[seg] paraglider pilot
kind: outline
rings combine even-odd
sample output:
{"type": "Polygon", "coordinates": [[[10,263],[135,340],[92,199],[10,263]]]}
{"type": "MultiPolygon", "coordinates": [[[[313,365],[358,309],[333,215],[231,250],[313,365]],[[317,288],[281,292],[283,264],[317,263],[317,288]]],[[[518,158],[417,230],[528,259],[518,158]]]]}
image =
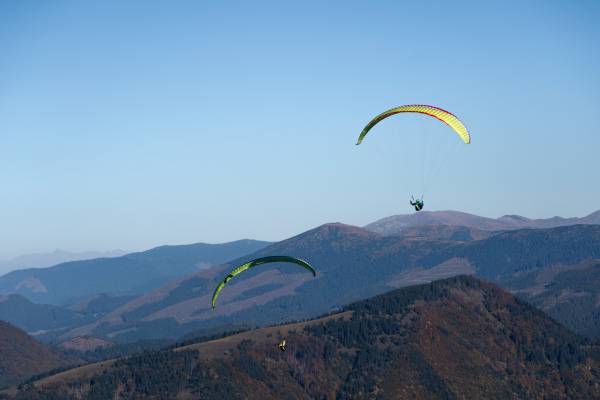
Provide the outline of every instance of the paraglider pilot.
{"type": "Polygon", "coordinates": [[[424,206],[424,202],[423,202],[418,199],[414,202],[411,199],[410,204],[413,206],[415,206],[415,210],[418,211],[422,210],[423,206],[424,206]]]}
{"type": "Polygon", "coordinates": [[[285,351],[285,340],[284,338],[282,342],[278,344],[278,348],[279,347],[281,351],[285,351]]]}

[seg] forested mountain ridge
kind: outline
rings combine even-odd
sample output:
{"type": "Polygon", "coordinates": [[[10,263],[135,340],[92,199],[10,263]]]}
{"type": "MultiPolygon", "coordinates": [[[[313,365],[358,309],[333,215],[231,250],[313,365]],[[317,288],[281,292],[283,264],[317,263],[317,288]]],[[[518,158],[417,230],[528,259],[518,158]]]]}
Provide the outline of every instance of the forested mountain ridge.
{"type": "Polygon", "coordinates": [[[600,350],[597,342],[571,332],[536,308],[494,285],[473,277],[462,276],[399,289],[343,307],[345,317],[335,316],[308,324],[302,331],[288,332],[284,326],[262,329],[264,333],[271,335],[268,340],[248,341],[249,332],[230,337],[231,348],[219,358],[204,358],[198,349],[210,346],[209,342],[169,351],[150,352],[106,363],[92,376],[75,370],[66,381],[47,380],[48,386],[25,387],[11,399],[64,399],[75,395],[79,399],[108,399],[118,395],[125,398],[148,399],[153,398],[256,399],[390,399],[403,398],[426,399],[592,399],[600,397],[600,350]],[[284,331],[287,351],[281,352],[277,346],[284,331]]]}

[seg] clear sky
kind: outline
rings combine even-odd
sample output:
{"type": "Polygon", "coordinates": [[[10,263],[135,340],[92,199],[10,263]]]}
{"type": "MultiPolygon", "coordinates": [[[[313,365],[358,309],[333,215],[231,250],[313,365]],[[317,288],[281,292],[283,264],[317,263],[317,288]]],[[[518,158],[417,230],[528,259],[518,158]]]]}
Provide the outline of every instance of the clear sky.
{"type": "Polygon", "coordinates": [[[447,163],[427,193],[427,210],[455,210],[493,218],[515,213],[529,218],[582,217],[600,209],[600,141],[598,115],[600,104],[600,2],[596,1],[196,1],[0,1],[0,260],[62,248],[69,251],[145,250],[162,244],[221,243],[245,238],[279,241],[330,221],[362,226],[388,216],[412,213],[395,174],[368,145],[384,132],[372,130],[361,146],[354,146],[362,129],[376,114],[403,104],[430,104],[456,114],[470,130],[473,142],[447,163]]]}

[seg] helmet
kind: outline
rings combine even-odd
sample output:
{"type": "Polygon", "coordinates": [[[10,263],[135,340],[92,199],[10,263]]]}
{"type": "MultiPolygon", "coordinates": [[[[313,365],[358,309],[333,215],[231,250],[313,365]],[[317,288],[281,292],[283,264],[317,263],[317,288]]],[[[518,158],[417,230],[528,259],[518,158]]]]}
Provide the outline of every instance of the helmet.
{"type": "Polygon", "coordinates": [[[418,199],[417,198],[416,203],[419,203],[421,201],[418,199]]]}

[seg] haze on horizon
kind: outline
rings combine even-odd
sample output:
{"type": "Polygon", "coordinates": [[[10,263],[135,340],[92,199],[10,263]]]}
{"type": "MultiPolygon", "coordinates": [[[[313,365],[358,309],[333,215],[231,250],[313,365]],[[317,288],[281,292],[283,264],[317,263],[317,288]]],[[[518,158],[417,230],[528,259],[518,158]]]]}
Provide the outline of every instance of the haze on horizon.
{"type": "Polygon", "coordinates": [[[280,241],[330,221],[362,226],[388,216],[413,213],[394,169],[380,159],[380,153],[364,145],[354,146],[362,128],[377,114],[402,104],[427,104],[441,107],[458,116],[471,131],[472,141],[437,177],[427,195],[426,210],[454,210],[492,218],[514,213],[528,218],[583,217],[600,209],[597,160],[600,142],[595,115],[600,105],[600,44],[600,3],[592,1],[569,3],[560,1],[483,3],[474,1],[409,3],[387,1],[334,3],[311,1],[296,3],[267,1],[214,3],[181,1],[177,3],[137,2],[0,2],[0,182],[1,186],[0,261],[26,254],[51,252],[58,247],[72,252],[124,250],[141,251],[165,244],[223,243],[241,239],[280,241]]]}

